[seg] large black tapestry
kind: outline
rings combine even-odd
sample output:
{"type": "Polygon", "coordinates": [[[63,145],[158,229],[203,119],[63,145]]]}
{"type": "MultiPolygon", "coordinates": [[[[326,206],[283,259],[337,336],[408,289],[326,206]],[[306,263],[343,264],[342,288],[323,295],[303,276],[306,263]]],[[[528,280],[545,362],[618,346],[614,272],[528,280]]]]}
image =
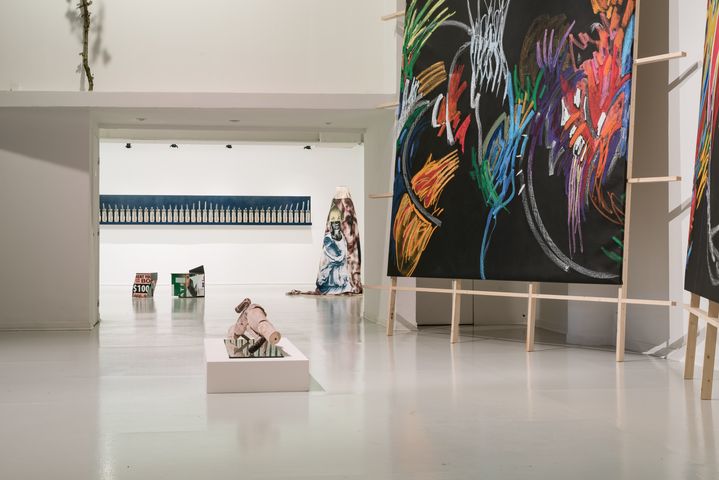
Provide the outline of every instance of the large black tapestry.
{"type": "Polygon", "coordinates": [[[396,144],[397,148],[388,274],[394,276],[522,280],[621,284],[625,190],[633,59],[635,0],[412,0],[407,2],[396,144]]]}
{"type": "Polygon", "coordinates": [[[719,80],[717,68],[719,64],[719,30],[717,26],[719,15],[719,0],[708,0],[707,21],[701,94],[699,126],[698,130],[693,192],[689,238],[689,246],[686,269],[685,288],[689,291],[719,303],[719,243],[716,238],[719,231],[719,203],[717,194],[719,174],[719,142],[717,124],[719,120],[719,80]]]}

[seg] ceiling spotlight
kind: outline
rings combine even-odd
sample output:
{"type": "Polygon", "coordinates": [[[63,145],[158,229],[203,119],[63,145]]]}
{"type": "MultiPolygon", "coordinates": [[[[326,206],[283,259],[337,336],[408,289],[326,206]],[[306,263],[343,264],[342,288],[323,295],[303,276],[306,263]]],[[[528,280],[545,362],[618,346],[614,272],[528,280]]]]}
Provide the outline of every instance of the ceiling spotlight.
{"type": "Polygon", "coordinates": [[[237,123],[241,121],[238,119],[230,119],[229,122],[233,123],[237,123]]]}
{"type": "Polygon", "coordinates": [[[178,148],[178,145],[174,143],[170,145],[170,148],[178,148]]]}
{"type": "Polygon", "coordinates": [[[144,117],[136,117],[137,120],[141,122],[145,121],[147,119],[144,117]]]}
{"type": "Polygon", "coordinates": [[[313,148],[309,145],[307,145],[303,147],[305,151],[306,150],[310,150],[313,148]]]}
{"type": "Polygon", "coordinates": [[[330,126],[328,125],[332,125],[332,122],[328,122],[330,121],[326,122],[325,121],[325,125],[330,126]]]}
{"type": "Polygon", "coordinates": [[[129,149],[133,147],[132,146],[131,143],[127,142],[129,143],[126,143],[125,148],[129,149]]]}
{"type": "Polygon", "coordinates": [[[226,147],[227,149],[231,149],[234,147],[230,144],[227,144],[226,147]]]}

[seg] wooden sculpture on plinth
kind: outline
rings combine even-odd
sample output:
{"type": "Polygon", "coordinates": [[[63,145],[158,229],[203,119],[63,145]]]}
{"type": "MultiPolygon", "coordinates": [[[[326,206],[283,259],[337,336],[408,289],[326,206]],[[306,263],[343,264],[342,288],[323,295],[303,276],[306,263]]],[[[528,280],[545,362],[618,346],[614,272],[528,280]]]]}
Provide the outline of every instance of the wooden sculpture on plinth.
{"type": "Polygon", "coordinates": [[[260,305],[252,303],[251,299],[245,298],[234,310],[240,315],[237,320],[228,330],[225,342],[230,358],[269,357],[282,357],[282,349],[276,345],[282,338],[280,333],[268,319],[265,309],[260,305]]]}

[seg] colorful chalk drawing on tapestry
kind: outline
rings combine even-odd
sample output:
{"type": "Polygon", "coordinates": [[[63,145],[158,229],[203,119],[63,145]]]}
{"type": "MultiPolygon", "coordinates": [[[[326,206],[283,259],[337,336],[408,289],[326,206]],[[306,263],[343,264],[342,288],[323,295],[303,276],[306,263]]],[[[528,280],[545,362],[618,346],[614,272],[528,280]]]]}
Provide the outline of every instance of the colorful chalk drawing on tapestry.
{"type": "Polygon", "coordinates": [[[717,236],[719,232],[718,205],[716,199],[716,193],[712,198],[712,191],[717,191],[719,185],[714,185],[718,174],[717,167],[719,142],[717,124],[719,117],[719,32],[717,25],[719,18],[719,0],[708,0],[703,72],[701,83],[700,115],[698,128],[693,191],[690,221],[688,254],[686,267],[685,286],[687,290],[715,301],[719,301],[719,248],[717,236]]]}
{"type": "Polygon", "coordinates": [[[407,0],[399,105],[396,132],[396,154],[388,274],[394,276],[552,281],[621,284],[624,212],[634,41],[635,0],[407,0]]]}

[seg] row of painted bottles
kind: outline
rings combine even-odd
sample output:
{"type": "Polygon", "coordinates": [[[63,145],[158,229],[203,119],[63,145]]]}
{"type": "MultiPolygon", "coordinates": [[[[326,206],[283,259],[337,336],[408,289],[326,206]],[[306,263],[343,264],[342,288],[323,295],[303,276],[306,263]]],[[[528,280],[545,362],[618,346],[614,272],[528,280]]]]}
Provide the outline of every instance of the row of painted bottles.
{"type": "Polygon", "coordinates": [[[233,208],[209,204],[209,209],[206,201],[203,208],[200,204],[184,205],[180,205],[145,208],[102,204],[99,219],[101,223],[109,223],[150,224],[154,223],[191,224],[311,224],[311,212],[308,205],[305,209],[305,202],[292,208],[291,204],[284,207],[248,208],[233,208]]]}

